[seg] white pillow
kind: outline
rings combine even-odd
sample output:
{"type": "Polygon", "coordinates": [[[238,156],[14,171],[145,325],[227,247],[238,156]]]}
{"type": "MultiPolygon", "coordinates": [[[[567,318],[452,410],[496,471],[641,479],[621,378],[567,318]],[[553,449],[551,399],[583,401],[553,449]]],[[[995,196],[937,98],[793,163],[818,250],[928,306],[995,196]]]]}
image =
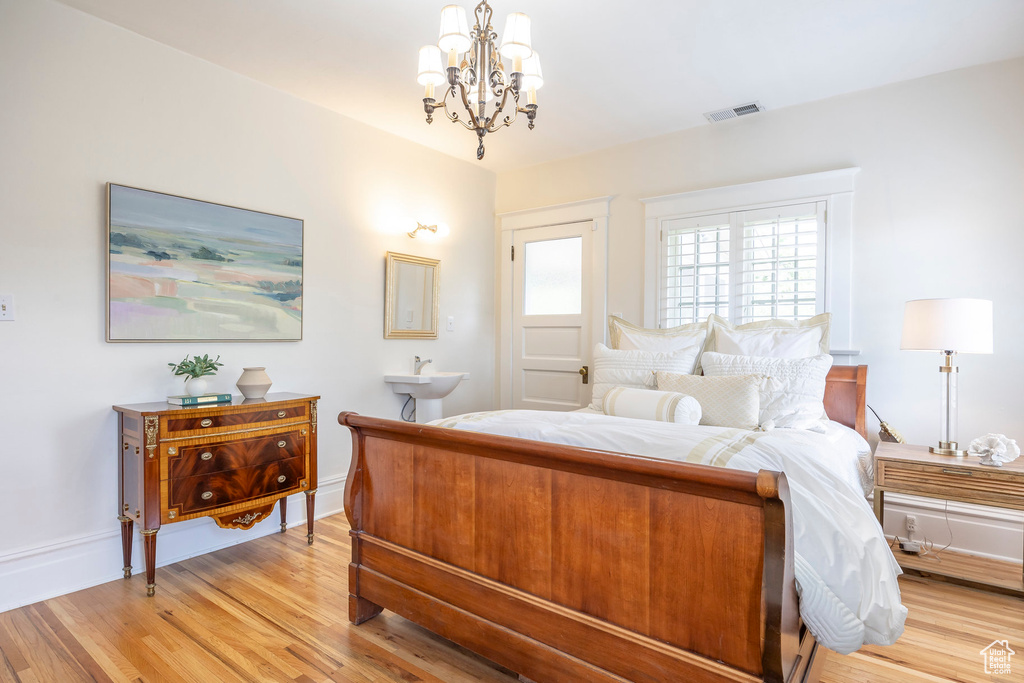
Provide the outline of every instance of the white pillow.
{"type": "Polygon", "coordinates": [[[676,423],[686,425],[695,425],[700,423],[702,413],[700,404],[695,398],[679,393],[620,387],[614,387],[605,394],[603,400],[603,410],[606,415],[676,423]]]}
{"type": "Polygon", "coordinates": [[[615,386],[631,388],[649,389],[655,386],[654,373],[658,370],[666,370],[683,374],[691,372],[700,347],[693,346],[669,353],[650,352],[637,350],[612,350],[602,344],[596,344],[594,352],[593,388],[591,410],[602,411],[602,400],[605,393],[615,386]]]}
{"type": "Polygon", "coordinates": [[[705,375],[711,377],[759,374],[768,377],[761,385],[760,400],[760,424],[762,429],[787,428],[823,430],[822,419],[825,413],[823,402],[826,385],[826,378],[833,361],[831,355],[823,354],[807,358],[793,359],[730,355],[713,352],[704,352],[701,361],[705,375]]]}
{"type": "Polygon", "coordinates": [[[695,345],[702,349],[706,340],[709,327],[707,321],[683,325],[666,329],[654,329],[638,327],[616,316],[609,316],[608,321],[610,343],[612,349],[669,352],[680,350],[695,345]]]}
{"type": "Polygon", "coordinates": [[[713,315],[709,317],[710,336],[707,351],[736,355],[781,358],[803,358],[829,353],[831,313],[824,313],[802,321],[780,320],[762,321],[735,326],[719,316],[713,315]]]}
{"type": "Polygon", "coordinates": [[[714,377],[705,377],[694,375],[683,375],[670,372],[658,371],[657,376],[658,389],[662,391],[680,392],[696,399],[700,405],[702,412],[699,424],[753,430],[759,427],[760,386],[765,378],[761,375],[714,377]]]}

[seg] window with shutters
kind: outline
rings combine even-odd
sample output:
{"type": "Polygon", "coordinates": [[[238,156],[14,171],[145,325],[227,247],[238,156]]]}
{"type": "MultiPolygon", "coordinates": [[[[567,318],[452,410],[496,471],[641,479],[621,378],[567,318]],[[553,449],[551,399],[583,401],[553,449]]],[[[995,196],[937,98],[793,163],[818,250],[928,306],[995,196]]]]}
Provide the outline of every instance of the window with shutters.
{"type": "Polygon", "coordinates": [[[644,326],[665,328],[706,320],[709,314],[716,314],[738,324],[771,319],[804,319],[826,311],[833,313],[833,345],[838,349],[850,349],[850,289],[853,180],[858,168],[825,172],[644,199],[647,243],[645,250],[644,326]]]}
{"type": "Polygon", "coordinates": [[[803,319],[823,311],[825,296],[824,262],[826,233],[825,201],[666,220],[661,225],[661,294],[659,304],[659,326],[668,327],[704,320],[713,313],[739,323],[773,319],[803,319]]]}

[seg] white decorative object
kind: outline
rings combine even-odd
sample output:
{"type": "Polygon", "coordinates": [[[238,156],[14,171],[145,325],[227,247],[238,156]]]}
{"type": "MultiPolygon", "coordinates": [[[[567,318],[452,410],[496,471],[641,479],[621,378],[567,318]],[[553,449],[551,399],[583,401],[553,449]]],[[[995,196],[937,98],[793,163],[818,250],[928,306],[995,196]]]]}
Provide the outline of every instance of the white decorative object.
{"type": "Polygon", "coordinates": [[[265,396],[272,384],[271,380],[265,371],[265,367],[249,367],[243,368],[243,372],[235,385],[246,399],[257,399],[265,396]]]}
{"type": "Polygon", "coordinates": [[[967,454],[982,456],[981,465],[1000,467],[1005,463],[1011,462],[1019,457],[1021,452],[1015,440],[1009,438],[1004,435],[989,433],[982,437],[976,438],[970,444],[967,454]]]}
{"type": "Polygon", "coordinates": [[[700,423],[702,412],[701,406],[695,398],[681,393],[616,387],[604,394],[603,409],[606,415],[638,419],[650,420],[687,425],[696,425],[700,423]]]}
{"type": "Polygon", "coordinates": [[[700,350],[700,346],[691,346],[677,351],[664,353],[635,350],[618,350],[610,349],[602,344],[596,344],[593,356],[593,385],[591,409],[603,413],[602,400],[606,392],[617,386],[641,389],[654,389],[656,384],[654,373],[661,370],[684,374],[690,373],[700,350]]]}
{"type": "Polygon", "coordinates": [[[188,377],[185,382],[185,388],[188,395],[194,397],[203,395],[207,393],[208,383],[205,377],[188,377]]]}
{"type": "Polygon", "coordinates": [[[716,315],[710,315],[709,322],[711,333],[707,351],[736,355],[781,358],[803,358],[828,354],[831,324],[831,313],[824,313],[805,320],[797,321],[776,319],[756,322],[735,326],[728,321],[716,315]]]}
{"type": "Polygon", "coordinates": [[[765,378],[761,375],[708,377],[659,371],[657,375],[658,390],[678,392],[691,396],[699,402],[702,412],[699,424],[703,425],[752,430],[759,429],[760,387],[765,378]]]}
{"type": "Polygon", "coordinates": [[[616,316],[608,316],[609,336],[612,349],[625,350],[639,350],[651,352],[672,352],[695,345],[702,349],[707,336],[708,326],[707,321],[683,325],[666,329],[647,329],[632,324],[616,316]]]}
{"type": "Polygon", "coordinates": [[[762,429],[783,428],[809,429],[817,431],[823,430],[822,419],[825,414],[823,402],[827,375],[833,360],[831,356],[825,354],[804,358],[775,358],[731,355],[705,351],[700,361],[706,376],[762,375],[767,377],[760,387],[760,424],[762,429]]]}

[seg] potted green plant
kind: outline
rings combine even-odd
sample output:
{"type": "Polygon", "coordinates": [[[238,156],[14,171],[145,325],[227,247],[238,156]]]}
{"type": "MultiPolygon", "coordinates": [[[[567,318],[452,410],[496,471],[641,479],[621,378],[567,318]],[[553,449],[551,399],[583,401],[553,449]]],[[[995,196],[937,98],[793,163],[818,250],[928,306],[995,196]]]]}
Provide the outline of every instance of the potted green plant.
{"type": "Polygon", "coordinates": [[[219,362],[219,355],[214,359],[209,359],[208,355],[200,356],[196,355],[190,360],[186,354],[184,359],[177,363],[168,363],[175,376],[185,376],[185,390],[191,396],[201,396],[207,392],[207,381],[203,378],[215,375],[218,369],[224,365],[219,362]]]}

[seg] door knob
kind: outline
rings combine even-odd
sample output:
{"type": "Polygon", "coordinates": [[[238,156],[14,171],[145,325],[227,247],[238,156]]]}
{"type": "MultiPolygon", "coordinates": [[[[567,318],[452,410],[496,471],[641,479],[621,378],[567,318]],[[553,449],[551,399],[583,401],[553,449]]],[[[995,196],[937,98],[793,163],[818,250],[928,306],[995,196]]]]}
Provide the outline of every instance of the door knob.
{"type": "Polygon", "coordinates": [[[584,365],[584,366],[580,368],[579,373],[582,377],[582,384],[589,384],[589,367],[584,365]]]}

